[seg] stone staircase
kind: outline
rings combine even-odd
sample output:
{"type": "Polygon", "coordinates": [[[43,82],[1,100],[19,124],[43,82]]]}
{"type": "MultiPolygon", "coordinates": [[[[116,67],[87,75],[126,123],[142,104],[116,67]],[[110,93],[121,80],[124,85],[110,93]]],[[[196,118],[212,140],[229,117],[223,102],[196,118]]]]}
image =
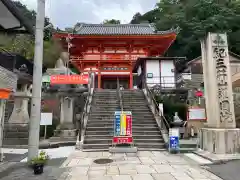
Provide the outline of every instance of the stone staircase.
{"type": "Polygon", "coordinates": [[[119,103],[117,99],[117,91],[115,90],[95,90],[93,97],[93,100],[89,117],[87,124],[84,141],[83,144],[83,150],[87,151],[90,150],[108,150],[109,146],[111,146],[113,134],[113,130],[114,128],[113,126],[114,114],[116,110],[119,105],[119,103]]]}
{"type": "MultiPolygon", "coordinates": [[[[117,109],[119,105],[117,98],[117,90],[96,90],[93,96],[93,100],[89,117],[87,124],[84,141],[82,145],[83,151],[100,151],[107,150],[111,146],[114,128],[114,114],[117,109]]],[[[165,149],[164,142],[159,129],[155,120],[152,113],[149,108],[143,92],[139,90],[124,90],[122,93],[123,102],[123,106],[125,111],[132,111],[133,119],[133,132],[134,144],[141,150],[161,150],[165,149]]]]}
{"type": "Polygon", "coordinates": [[[3,147],[10,148],[19,148],[24,147],[28,145],[28,133],[29,135],[28,129],[29,131],[28,125],[25,124],[25,125],[6,124],[5,124],[3,133],[4,135],[3,143],[3,147]]]}
{"type": "Polygon", "coordinates": [[[138,150],[165,150],[165,145],[162,136],[152,112],[151,111],[145,98],[145,96],[142,90],[123,90],[122,95],[124,111],[132,111],[132,126],[134,142],[135,146],[138,147],[138,150]]]}

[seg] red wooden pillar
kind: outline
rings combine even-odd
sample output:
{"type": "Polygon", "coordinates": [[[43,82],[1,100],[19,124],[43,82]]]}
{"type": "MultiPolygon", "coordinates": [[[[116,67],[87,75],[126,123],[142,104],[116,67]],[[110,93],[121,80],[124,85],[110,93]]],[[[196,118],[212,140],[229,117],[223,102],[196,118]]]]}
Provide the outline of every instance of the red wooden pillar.
{"type": "Polygon", "coordinates": [[[129,85],[129,89],[133,89],[133,74],[131,70],[130,73],[130,78],[129,85]]]}
{"type": "Polygon", "coordinates": [[[130,66],[129,69],[130,69],[129,84],[129,89],[133,89],[133,80],[132,65],[132,55],[133,47],[131,42],[128,49],[129,56],[129,60],[130,64],[129,62],[130,66]]]}
{"type": "Polygon", "coordinates": [[[101,89],[101,72],[100,67],[101,69],[100,65],[100,62],[98,62],[98,89],[101,89]]]}
{"type": "Polygon", "coordinates": [[[103,49],[102,44],[100,44],[98,50],[100,53],[100,61],[98,63],[98,89],[101,89],[101,64],[99,63],[101,63],[103,58],[102,57],[103,49]]]}

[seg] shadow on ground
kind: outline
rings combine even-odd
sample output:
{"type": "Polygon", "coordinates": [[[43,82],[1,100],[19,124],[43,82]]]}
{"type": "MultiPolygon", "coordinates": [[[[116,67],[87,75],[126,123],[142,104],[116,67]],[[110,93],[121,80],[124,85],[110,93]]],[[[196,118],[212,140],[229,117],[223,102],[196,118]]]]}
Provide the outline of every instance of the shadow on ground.
{"type": "Polygon", "coordinates": [[[240,160],[234,160],[219,164],[208,165],[209,169],[208,170],[218,176],[224,180],[239,180],[240,178],[240,160]]]}

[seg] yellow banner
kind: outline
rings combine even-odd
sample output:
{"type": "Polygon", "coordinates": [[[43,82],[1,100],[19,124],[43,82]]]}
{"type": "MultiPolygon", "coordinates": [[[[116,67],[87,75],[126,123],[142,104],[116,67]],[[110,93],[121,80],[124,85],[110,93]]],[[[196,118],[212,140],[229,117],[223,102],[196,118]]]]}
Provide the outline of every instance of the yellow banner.
{"type": "Polygon", "coordinates": [[[120,124],[121,130],[121,135],[126,135],[126,114],[121,114],[121,120],[120,124]]]}

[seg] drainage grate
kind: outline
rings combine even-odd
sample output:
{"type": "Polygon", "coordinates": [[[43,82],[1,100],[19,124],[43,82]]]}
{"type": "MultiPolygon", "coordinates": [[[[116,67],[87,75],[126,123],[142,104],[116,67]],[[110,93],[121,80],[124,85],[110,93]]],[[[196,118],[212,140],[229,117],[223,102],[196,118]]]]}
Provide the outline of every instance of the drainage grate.
{"type": "Polygon", "coordinates": [[[113,160],[111,159],[98,159],[94,160],[94,163],[99,164],[108,164],[113,162],[113,160]]]}

